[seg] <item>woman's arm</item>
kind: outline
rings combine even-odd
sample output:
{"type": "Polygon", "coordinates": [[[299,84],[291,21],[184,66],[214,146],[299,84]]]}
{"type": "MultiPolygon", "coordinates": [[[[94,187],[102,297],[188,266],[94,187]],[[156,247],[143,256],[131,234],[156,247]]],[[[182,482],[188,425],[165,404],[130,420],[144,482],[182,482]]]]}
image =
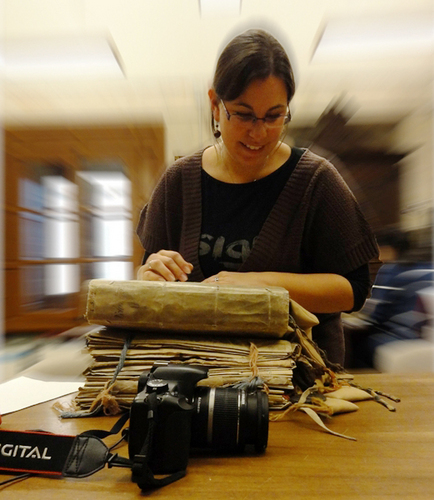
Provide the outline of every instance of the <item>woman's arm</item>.
{"type": "Polygon", "coordinates": [[[340,275],[328,273],[303,274],[276,272],[253,272],[239,273],[222,271],[216,275],[208,278],[203,282],[208,283],[214,283],[218,277],[218,284],[225,284],[259,286],[277,286],[285,288],[288,291],[291,298],[312,313],[331,313],[352,310],[354,303],[354,298],[353,289],[349,281],[344,277],[340,275]]]}

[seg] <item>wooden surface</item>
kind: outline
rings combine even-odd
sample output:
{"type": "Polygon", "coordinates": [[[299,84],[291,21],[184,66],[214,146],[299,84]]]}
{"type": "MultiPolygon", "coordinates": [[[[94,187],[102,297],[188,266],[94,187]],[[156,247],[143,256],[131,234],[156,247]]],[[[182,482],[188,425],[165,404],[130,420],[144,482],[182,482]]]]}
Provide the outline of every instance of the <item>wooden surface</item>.
{"type": "MultiPolygon", "coordinates": [[[[373,401],[360,402],[358,412],[338,415],[327,421],[329,429],[358,438],[355,442],[327,434],[306,415],[299,412],[286,422],[270,423],[269,442],[265,455],[260,456],[217,457],[204,454],[190,458],[186,477],[168,486],[144,495],[149,497],[184,499],[291,499],[410,499],[434,499],[434,374],[412,375],[359,374],[354,377],[357,383],[400,397],[402,401],[396,404],[397,411],[393,413],[373,401]]],[[[100,500],[139,498],[143,496],[138,486],[130,481],[129,469],[105,469],[85,479],[55,479],[34,477],[1,489],[1,499],[87,499],[100,500]]],[[[48,431],[65,434],[76,434],[84,430],[97,428],[110,429],[116,418],[106,417],[87,419],[60,420],[50,402],[4,416],[2,429],[24,430],[38,428],[48,431]]],[[[123,446],[118,452],[126,457],[128,451],[123,446]]]]}

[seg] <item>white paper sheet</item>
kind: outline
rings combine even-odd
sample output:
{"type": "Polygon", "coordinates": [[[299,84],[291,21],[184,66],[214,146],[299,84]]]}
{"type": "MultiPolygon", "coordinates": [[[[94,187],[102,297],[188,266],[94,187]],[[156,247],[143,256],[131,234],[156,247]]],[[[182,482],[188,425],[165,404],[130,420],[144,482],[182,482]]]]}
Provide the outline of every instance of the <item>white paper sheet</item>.
{"type": "Polygon", "coordinates": [[[0,385],[0,414],[3,415],[43,402],[53,399],[78,391],[79,387],[83,385],[83,381],[46,381],[23,376],[10,380],[0,385]]]}

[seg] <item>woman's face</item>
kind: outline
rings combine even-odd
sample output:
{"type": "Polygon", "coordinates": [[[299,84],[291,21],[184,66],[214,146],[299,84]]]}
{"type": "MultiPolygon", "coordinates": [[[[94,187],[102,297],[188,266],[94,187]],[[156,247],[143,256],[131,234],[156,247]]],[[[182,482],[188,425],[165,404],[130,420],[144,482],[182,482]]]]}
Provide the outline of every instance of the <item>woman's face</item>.
{"type": "MultiPolygon", "coordinates": [[[[243,167],[260,168],[265,165],[268,157],[273,151],[281,136],[283,125],[276,127],[268,127],[263,121],[259,120],[254,123],[243,123],[232,115],[229,120],[221,101],[217,97],[213,89],[209,91],[214,119],[218,122],[224,146],[232,161],[243,167]]],[[[283,80],[275,76],[270,76],[263,80],[254,80],[239,97],[231,101],[223,101],[228,113],[252,114],[259,118],[287,113],[287,92],[283,80]]]]}

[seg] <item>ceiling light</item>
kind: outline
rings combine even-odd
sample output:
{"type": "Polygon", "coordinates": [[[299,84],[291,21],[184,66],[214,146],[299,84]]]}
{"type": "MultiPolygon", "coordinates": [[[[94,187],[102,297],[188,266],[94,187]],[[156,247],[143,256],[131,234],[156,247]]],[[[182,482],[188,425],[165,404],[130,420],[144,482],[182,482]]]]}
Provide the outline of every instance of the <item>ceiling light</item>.
{"type": "Polygon", "coordinates": [[[120,60],[112,41],[105,37],[76,35],[78,36],[68,36],[4,40],[2,44],[2,52],[0,56],[2,64],[3,76],[7,79],[28,79],[41,78],[45,79],[62,78],[111,77],[118,77],[123,76],[120,60]]]}
{"type": "Polygon", "coordinates": [[[405,17],[384,17],[353,19],[332,19],[325,24],[319,34],[312,56],[313,62],[328,62],[332,60],[353,58],[381,58],[395,55],[400,56],[433,49],[434,43],[434,28],[432,16],[409,15],[405,17]]]}

